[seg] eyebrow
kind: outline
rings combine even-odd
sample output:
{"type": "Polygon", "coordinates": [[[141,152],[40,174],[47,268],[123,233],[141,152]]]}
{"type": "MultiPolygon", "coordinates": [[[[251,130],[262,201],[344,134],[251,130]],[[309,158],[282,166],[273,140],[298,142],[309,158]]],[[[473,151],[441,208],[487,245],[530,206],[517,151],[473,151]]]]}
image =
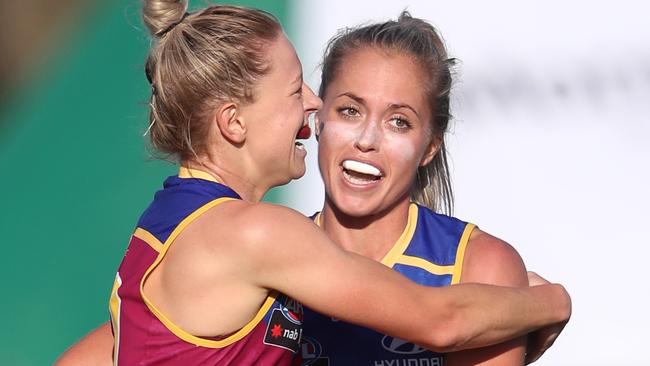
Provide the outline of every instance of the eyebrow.
{"type": "Polygon", "coordinates": [[[414,108],[407,104],[403,103],[391,103],[390,105],[389,103],[389,108],[394,109],[398,109],[403,108],[410,109],[418,118],[420,117],[416,110],[414,108]]]}
{"type": "MultiPolygon", "coordinates": [[[[412,107],[408,104],[404,103],[392,103],[388,104],[388,109],[398,109],[403,108],[411,110],[419,119],[420,117],[417,111],[412,107]]],[[[365,100],[361,97],[349,92],[345,92],[338,95],[337,98],[339,97],[346,96],[352,99],[361,104],[365,104],[365,100]]]]}
{"type": "Polygon", "coordinates": [[[346,96],[352,99],[361,104],[365,104],[365,100],[362,98],[352,93],[348,92],[344,92],[336,96],[336,98],[343,97],[341,96],[346,96]]]}

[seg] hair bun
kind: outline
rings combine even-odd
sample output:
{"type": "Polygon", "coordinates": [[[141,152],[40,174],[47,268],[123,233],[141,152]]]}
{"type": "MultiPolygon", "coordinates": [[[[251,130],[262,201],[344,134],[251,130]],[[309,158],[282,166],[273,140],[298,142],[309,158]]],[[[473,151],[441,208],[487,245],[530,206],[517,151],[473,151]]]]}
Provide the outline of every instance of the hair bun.
{"type": "Polygon", "coordinates": [[[143,21],[153,36],[160,36],[166,32],[171,27],[175,24],[181,21],[187,9],[188,5],[186,0],[143,0],[143,21]]]}

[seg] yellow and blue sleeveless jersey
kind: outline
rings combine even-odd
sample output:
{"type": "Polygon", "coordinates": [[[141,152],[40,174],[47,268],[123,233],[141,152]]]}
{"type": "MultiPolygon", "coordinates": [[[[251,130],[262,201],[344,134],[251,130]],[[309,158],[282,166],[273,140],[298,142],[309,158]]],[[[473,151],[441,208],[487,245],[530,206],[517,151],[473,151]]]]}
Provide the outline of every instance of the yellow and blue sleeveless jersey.
{"type": "Polygon", "coordinates": [[[294,353],[298,350],[302,329],[302,304],[272,290],[253,319],[241,329],[224,337],[198,337],[187,332],[167,318],[147,297],[143,290],[144,283],[149,275],[163,259],[176,238],[192,221],[211,208],[229,200],[241,199],[232,189],[215,181],[208,173],[182,168],[179,175],[170,177],[164,182],[164,188],[156,193],[153,201],[140,218],[116,277],[109,304],[114,341],[114,365],[291,365],[294,353]]]}
{"type": "MultiPolygon", "coordinates": [[[[303,365],[327,366],[443,366],[444,355],[432,352],[412,343],[382,334],[370,329],[351,324],[305,309],[304,322],[304,334],[300,352],[303,365]]],[[[464,254],[471,232],[475,226],[455,218],[435,213],[428,208],[411,203],[406,227],[399,239],[385,256],[381,262],[421,285],[440,287],[459,283],[464,254]]],[[[314,216],[315,223],[320,224],[320,214],[314,216]]]]}

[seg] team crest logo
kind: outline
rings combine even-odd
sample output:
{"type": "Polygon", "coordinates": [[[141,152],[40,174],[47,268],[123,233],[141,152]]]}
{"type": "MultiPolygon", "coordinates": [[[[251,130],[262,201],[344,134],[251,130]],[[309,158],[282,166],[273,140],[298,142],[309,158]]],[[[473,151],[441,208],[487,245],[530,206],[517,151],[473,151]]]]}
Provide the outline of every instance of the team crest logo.
{"type": "Polygon", "coordinates": [[[284,296],[282,300],[283,305],[281,309],[284,315],[291,321],[298,325],[302,324],[303,316],[304,314],[303,305],[297,301],[288,297],[284,296]]]}
{"type": "Polygon", "coordinates": [[[303,324],[298,314],[295,313],[283,306],[280,310],[286,319],[293,323],[294,324],[299,325],[303,324]]]}

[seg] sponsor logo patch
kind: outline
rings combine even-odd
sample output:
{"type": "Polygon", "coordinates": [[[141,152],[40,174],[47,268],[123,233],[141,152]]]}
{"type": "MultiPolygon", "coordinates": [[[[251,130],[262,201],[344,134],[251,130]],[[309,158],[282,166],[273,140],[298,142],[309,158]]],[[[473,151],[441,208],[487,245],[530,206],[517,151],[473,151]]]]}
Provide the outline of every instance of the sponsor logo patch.
{"type": "Polygon", "coordinates": [[[381,344],[384,349],[390,352],[398,354],[418,354],[427,351],[426,349],[417,345],[401,339],[388,336],[384,336],[381,341],[381,344]]]}
{"type": "Polygon", "coordinates": [[[280,347],[295,353],[299,350],[302,332],[302,313],[298,314],[284,307],[274,309],[271,316],[265,333],[264,344],[280,347]]]}
{"type": "Polygon", "coordinates": [[[443,357],[427,358],[419,358],[404,358],[388,360],[374,360],[374,366],[443,366],[443,357]]]}
{"type": "Polygon", "coordinates": [[[443,355],[435,353],[413,343],[397,338],[391,337],[386,335],[381,340],[381,344],[384,349],[394,354],[398,354],[401,356],[394,356],[398,359],[388,360],[374,360],[374,366],[442,366],[444,363],[444,359],[443,355]]]}

